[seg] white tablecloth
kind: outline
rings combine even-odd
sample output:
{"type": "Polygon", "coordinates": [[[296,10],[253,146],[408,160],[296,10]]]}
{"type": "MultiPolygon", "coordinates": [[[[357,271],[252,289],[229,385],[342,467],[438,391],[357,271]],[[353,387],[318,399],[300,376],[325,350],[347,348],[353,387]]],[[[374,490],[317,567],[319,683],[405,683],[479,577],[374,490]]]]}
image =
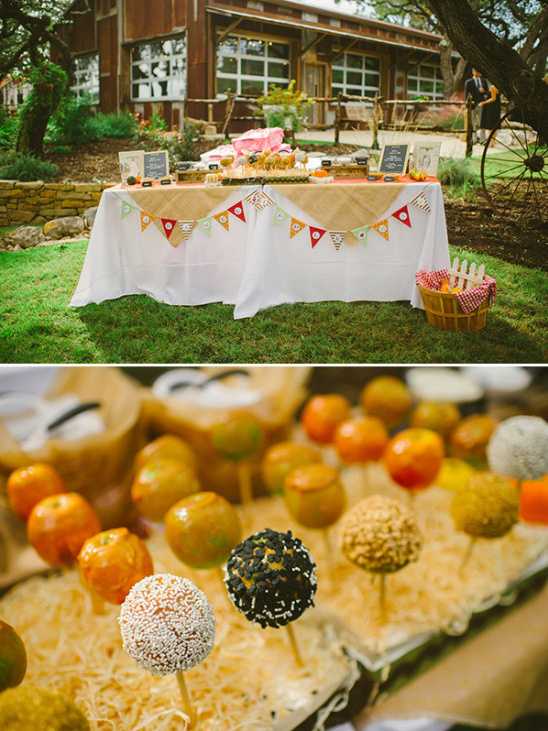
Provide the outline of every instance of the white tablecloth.
{"type": "MultiPolygon", "coordinates": [[[[197,305],[214,302],[234,305],[234,318],[251,317],[261,309],[284,303],[336,300],[347,301],[409,301],[414,307],[423,307],[413,276],[418,269],[436,270],[449,266],[449,253],[441,187],[439,183],[408,183],[382,217],[387,218],[423,191],[430,211],[408,206],[412,227],[389,217],[389,241],[371,227],[365,245],[348,231],[344,243],[337,248],[328,231],[313,248],[310,227],[321,227],[319,223],[293,203],[283,185],[262,187],[273,203],[259,210],[243,199],[251,192],[261,190],[260,186],[236,187],[227,200],[208,212],[213,215],[243,201],[245,221],[230,213],[228,231],[214,220],[209,234],[196,224],[189,239],[174,247],[160,228],[152,224],[142,230],[139,208],[122,218],[121,207],[124,201],[134,205],[130,190],[117,186],[104,192],[97,214],[80,279],[70,305],[79,306],[134,294],[145,294],[170,305],[197,305]],[[290,218],[274,225],[273,220],[278,207],[307,225],[290,239],[289,232],[290,218]]],[[[177,210],[173,217],[185,220],[185,210],[177,210]]],[[[344,230],[345,212],[341,210],[339,229],[344,230]]]]}

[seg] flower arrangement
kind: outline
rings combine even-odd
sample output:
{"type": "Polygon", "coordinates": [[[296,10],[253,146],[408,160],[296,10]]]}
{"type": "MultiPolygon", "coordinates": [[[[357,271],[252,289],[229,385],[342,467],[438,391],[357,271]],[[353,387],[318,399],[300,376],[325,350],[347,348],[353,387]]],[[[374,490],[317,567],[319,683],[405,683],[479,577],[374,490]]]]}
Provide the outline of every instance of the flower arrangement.
{"type": "Polygon", "coordinates": [[[261,109],[255,113],[264,116],[267,127],[280,127],[284,129],[291,129],[296,132],[300,131],[304,117],[304,111],[314,103],[304,92],[295,91],[295,80],[291,80],[288,86],[284,88],[274,85],[270,85],[269,92],[256,100],[261,109]]]}

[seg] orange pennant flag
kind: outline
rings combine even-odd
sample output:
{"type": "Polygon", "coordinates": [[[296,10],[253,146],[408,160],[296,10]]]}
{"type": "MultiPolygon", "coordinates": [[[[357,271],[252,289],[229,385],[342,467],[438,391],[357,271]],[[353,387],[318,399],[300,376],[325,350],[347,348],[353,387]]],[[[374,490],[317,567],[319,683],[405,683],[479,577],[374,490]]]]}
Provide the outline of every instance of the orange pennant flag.
{"type": "Polygon", "coordinates": [[[226,210],[220,213],[212,215],[228,232],[229,230],[229,223],[228,210],[226,210]]]}
{"type": "Polygon", "coordinates": [[[290,239],[304,228],[305,228],[307,224],[291,216],[290,233],[290,239]]]}
{"type": "Polygon", "coordinates": [[[142,232],[146,229],[149,224],[151,223],[155,216],[152,214],[141,211],[141,224],[142,232]]]}
{"type": "Polygon", "coordinates": [[[388,223],[388,219],[384,219],[377,222],[372,225],[373,230],[374,229],[388,241],[389,239],[388,223]]]}

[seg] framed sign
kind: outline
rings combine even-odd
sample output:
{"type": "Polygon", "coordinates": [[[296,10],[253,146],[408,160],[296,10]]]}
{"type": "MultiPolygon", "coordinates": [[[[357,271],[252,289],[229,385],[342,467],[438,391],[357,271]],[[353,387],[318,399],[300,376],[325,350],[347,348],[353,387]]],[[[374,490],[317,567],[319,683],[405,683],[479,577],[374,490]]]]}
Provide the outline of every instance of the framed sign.
{"type": "Polygon", "coordinates": [[[409,144],[386,144],[382,149],[379,167],[380,172],[387,175],[405,175],[407,168],[407,164],[409,156],[409,144]]]}
{"type": "Polygon", "coordinates": [[[143,161],[144,151],[124,151],[119,153],[119,157],[120,171],[122,182],[125,183],[128,177],[132,176],[136,178],[143,176],[143,161]]]}
{"type": "Polygon", "coordinates": [[[149,177],[157,180],[164,177],[169,174],[169,163],[167,150],[159,150],[161,151],[149,152],[144,152],[144,169],[143,171],[144,177],[149,177]]]}
{"type": "Polygon", "coordinates": [[[440,154],[441,143],[438,141],[431,142],[426,141],[414,143],[413,154],[414,167],[420,172],[425,172],[430,176],[437,177],[437,173],[440,154]]]}

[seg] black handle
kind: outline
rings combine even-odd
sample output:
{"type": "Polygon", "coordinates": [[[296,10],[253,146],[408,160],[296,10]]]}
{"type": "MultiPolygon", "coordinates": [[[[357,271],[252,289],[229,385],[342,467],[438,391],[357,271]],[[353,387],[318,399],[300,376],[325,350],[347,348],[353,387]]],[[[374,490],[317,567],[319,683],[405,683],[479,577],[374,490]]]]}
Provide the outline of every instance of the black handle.
{"type": "Polygon", "coordinates": [[[81,404],[70,409],[58,417],[47,425],[46,428],[49,431],[54,429],[83,412],[100,407],[102,405],[98,402],[91,402],[89,403],[81,404]]]}

